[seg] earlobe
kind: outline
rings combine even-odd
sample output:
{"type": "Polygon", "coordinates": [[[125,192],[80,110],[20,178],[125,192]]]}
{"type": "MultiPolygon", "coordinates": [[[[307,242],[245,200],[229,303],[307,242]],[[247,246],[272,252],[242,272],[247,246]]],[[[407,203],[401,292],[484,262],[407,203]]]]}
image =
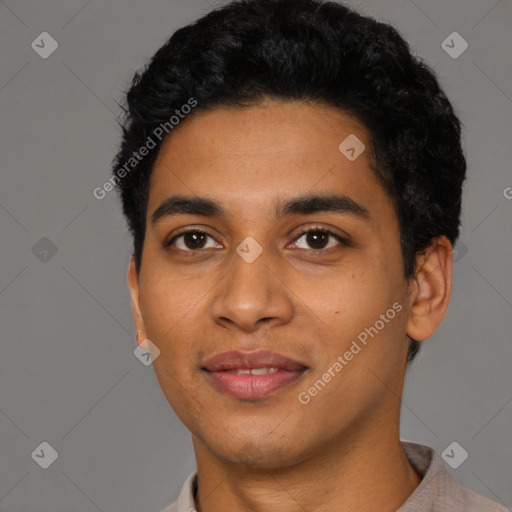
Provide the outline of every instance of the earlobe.
{"type": "Polygon", "coordinates": [[[418,341],[424,340],[431,336],[440,324],[446,313],[450,299],[452,280],[452,245],[444,235],[433,240],[424,252],[418,256],[415,275],[410,281],[410,298],[409,319],[407,327],[407,335],[418,341]]]}
{"type": "Polygon", "coordinates": [[[139,276],[135,264],[134,257],[132,256],[129,263],[128,269],[127,278],[131,299],[131,303],[132,315],[137,333],[136,338],[138,342],[146,337],[146,333],[143,314],[140,304],[140,299],[139,276]]]}

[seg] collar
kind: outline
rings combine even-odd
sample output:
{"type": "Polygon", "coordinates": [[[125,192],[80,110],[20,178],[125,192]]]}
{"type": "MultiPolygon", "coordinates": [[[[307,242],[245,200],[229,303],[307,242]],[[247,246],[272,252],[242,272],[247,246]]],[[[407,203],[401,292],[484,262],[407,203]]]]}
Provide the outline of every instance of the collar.
{"type": "MultiPolygon", "coordinates": [[[[421,482],[397,512],[420,512],[465,510],[470,511],[482,510],[507,512],[505,508],[500,507],[487,499],[461,487],[450,474],[446,468],[440,456],[431,448],[427,446],[407,441],[400,441],[410,463],[422,478],[421,482]],[[473,504],[478,508],[473,508],[473,504]]],[[[160,512],[191,512],[195,510],[194,496],[197,490],[197,471],[188,476],[182,488],[177,501],[160,512]]]]}

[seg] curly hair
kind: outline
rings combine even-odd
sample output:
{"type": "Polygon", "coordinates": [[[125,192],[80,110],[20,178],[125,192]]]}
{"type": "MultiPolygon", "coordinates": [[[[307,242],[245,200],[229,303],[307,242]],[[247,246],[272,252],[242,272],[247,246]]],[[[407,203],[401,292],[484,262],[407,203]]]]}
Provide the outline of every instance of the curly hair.
{"type": "MultiPolygon", "coordinates": [[[[150,175],[164,137],[119,180],[119,170],[158,128],[194,97],[198,110],[226,106],[246,107],[257,104],[267,98],[289,101],[312,101],[337,108],[352,115],[365,125],[370,134],[373,171],[393,202],[399,223],[405,277],[414,276],[416,257],[434,238],[445,235],[453,245],[459,236],[462,189],[467,166],[461,145],[461,124],[430,67],[419,58],[412,55],[409,46],[394,28],[338,3],[315,0],[238,0],[212,11],[194,23],[177,30],[157,52],[146,67],[135,75],[127,93],[122,143],[113,162],[113,169],[125,216],[134,240],[135,267],[140,270],[145,231],[150,175]]],[[[412,361],[419,348],[419,342],[410,339],[408,361],[412,361]]]]}

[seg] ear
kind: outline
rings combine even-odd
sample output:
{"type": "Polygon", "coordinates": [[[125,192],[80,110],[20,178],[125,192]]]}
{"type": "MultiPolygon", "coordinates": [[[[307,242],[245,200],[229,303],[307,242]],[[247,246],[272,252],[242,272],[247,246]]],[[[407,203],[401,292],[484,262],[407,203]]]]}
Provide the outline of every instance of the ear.
{"type": "Polygon", "coordinates": [[[131,302],[132,314],[137,333],[137,343],[147,338],[146,337],[146,333],[143,316],[140,305],[139,284],[139,275],[136,268],[134,257],[132,256],[129,262],[127,280],[131,297],[131,302]]]}
{"type": "Polygon", "coordinates": [[[431,336],[440,324],[446,313],[450,298],[452,282],[452,245],[444,235],[434,239],[423,253],[417,256],[415,275],[409,282],[410,292],[410,299],[409,318],[407,328],[407,336],[419,341],[424,340],[431,336]]]}

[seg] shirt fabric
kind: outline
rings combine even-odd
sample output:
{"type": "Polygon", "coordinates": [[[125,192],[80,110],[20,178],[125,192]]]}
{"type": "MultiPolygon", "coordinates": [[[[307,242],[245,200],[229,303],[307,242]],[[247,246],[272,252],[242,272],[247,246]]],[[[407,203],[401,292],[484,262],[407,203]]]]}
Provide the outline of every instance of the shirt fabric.
{"type": "MultiPolygon", "coordinates": [[[[510,512],[506,508],[487,498],[461,486],[450,474],[440,456],[430,447],[415,443],[402,441],[403,448],[411,464],[422,478],[421,482],[397,512],[510,512]]],[[[195,512],[194,491],[196,484],[196,471],[187,478],[179,496],[178,500],[160,512],[195,512]]]]}

